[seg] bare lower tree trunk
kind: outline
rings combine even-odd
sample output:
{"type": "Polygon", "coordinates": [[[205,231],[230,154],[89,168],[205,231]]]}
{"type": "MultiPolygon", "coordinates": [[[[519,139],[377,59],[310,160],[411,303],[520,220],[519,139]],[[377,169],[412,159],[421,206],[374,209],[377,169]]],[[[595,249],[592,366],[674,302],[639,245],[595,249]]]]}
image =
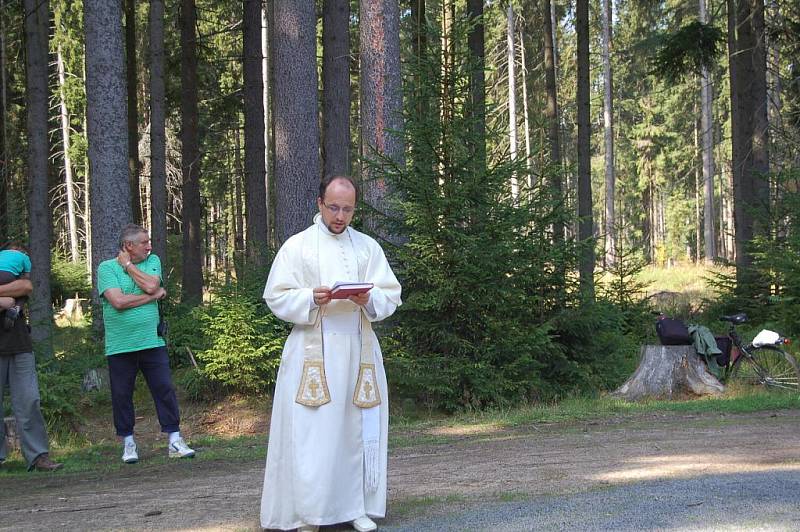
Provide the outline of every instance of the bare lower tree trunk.
{"type": "Polygon", "coordinates": [[[9,235],[9,222],[8,215],[11,211],[8,201],[10,185],[8,161],[8,134],[7,75],[5,5],[5,0],[0,0],[0,119],[2,123],[0,130],[0,238],[7,239],[9,235]]]}
{"type": "Polygon", "coordinates": [[[197,70],[196,9],[194,0],[182,0],[181,7],[181,161],[183,184],[182,188],[183,208],[182,216],[183,234],[183,278],[181,300],[185,302],[196,304],[201,302],[203,286],[202,263],[200,178],[201,174],[201,156],[199,147],[197,70]]]}
{"type": "Polygon", "coordinates": [[[613,108],[613,81],[611,65],[612,19],[612,5],[611,0],[603,0],[602,26],[603,30],[603,48],[604,96],[603,100],[604,116],[604,144],[605,150],[604,154],[605,170],[605,262],[606,266],[611,266],[617,261],[615,256],[616,248],[615,199],[615,191],[616,183],[614,153],[613,108]]]}
{"type": "Polygon", "coordinates": [[[138,148],[138,104],[137,99],[138,77],[138,66],[136,52],[137,45],[136,38],[136,0],[125,0],[125,22],[127,93],[128,105],[127,111],[128,139],[128,161],[132,208],[133,222],[141,224],[144,219],[141,207],[139,180],[141,169],[138,148]]]}
{"type": "MultiPolygon", "coordinates": [[[[513,6],[509,3],[507,10],[507,54],[508,76],[508,98],[509,120],[509,136],[510,156],[512,163],[516,161],[517,157],[517,128],[516,105],[515,43],[514,36],[514,17],[513,6]]],[[[517,201],[519,194],[519,188],[516,173],[514,173],[510,183],[512,200],[517,201]]]]}
{"type": "Polygon", "coordinates": [[[581,293],[585,302],[594,301],[594,272],[595,258],[593,238],[592,196],[591,183],[591,144],[589,65],[589,17],[588,0],[577,0],[576,7],[577,57],[577,123],[578,181],[577,186],[579,226],[577,235],[581,245],[579,261],[579,277],[581,293]]]}
{"type": "Polygon", "coordinates": [[[320,174],[318,117],[317,110],[316,26],[314,0],[275,0],[273,4],[275,29],[271,42],[274,46],[274,128],[275,157],[274,176],[276,192],[276,237],[281,244],[291,236],[306,228],[313,218],[320,174]]]}
{"type": "Polygon", "coordinates": [[[60,45],[57,50],[57,63],[61,127],[65,181],[67,216],[67,228],[69,236],[70,256],[72,263],[78,262],[80,257],[78,241],[77,227],[72,166],[70,155],[70,133],[69,116],[65,98],[65,68],[60,45]]]}
{"type": "Polygon", "coordinates": [[[49,160],[48,118],[49,104],[48,81],[48,51],[49,5],[47,0],[24,0],[25,15],[24,20],[26,59],[27,157],[30,187],[29,198],[30,226],[30,256],[32,264],[31,278],[33,285],[33,292],[30,304],[30,319],[32,327],[32,337],[36,351],[46,357],[52,356],[52,314],[50,280],[52,225],[52,218],[48,196],[50,172],[49,160]]]}
{"type": "Polygon", "coordinates": [[[246,254],[248,261],[257,267],[263,267],[266,261],[268,226],[266,200],[266,166],[264,136],[264,95],[261,48],[261,0],[244,0],[243,40],[244,62],[244,169],[245,195],[247,226],[246,254]]]}
{"type": "Polygon", "coordinates": [[[151,0],[149,16],[150,69],[150,141],[151,173],[150,177],[151,211],[150,223],[153,252],[161,259],[163,271],[168,272],[167,259],[167,233],[166,144],[166,110],[164,64],[164,0],[151,0]]]}
{"type": "MultiPolygon", "coordinates": [[[[95,277],[100,262],[115,257],[119,249],[118,240],[122,227],[132,219],[128,174],[127,111],[124,52],[121,3],[114,0],[84,0],[84,24],[86,35],[86,74],[87,106],[86,111],[90,184],[91,248],[92,273],[95,277]]],[[[102,315],[95,293],[95,312],[93,322],[97,328],[102,327],[102,315]]]]}
{"type": "Polygon", "coordinates": [[[486,124],[485,67],[485,45],[484,24],[482,19],[484,11],[483,0],[467,0],[467,14],[474,24],[471,28],[468,38],[468,42],[471,58],[474,63],[470,75],[470,91],[469,112],[473,119],[473,125],[475,160],[475,170],[478,175],[483,175],[486,170],[486,124]]]}
{"type": "Polygon", "coordinates": [[[526,165],[529,175],[528,185],[532,188],[532,159],[529,116],[528,87],[528,73],[526,60],[524,35],[521,30],[519,33],[519,39],[521,66],[522,98],[523,108],[523,118],[526,155],[526,165]]]}
{"type": "MultiPolygon", "coordinates": [[[[703,232],[704,236],[704,254],[706,262],[713,262],[716,258],[716,239],[714,221],[714,166],[713,111],[713,84],[710,72],[704,64],[701,70],[701,122],[702,168],[704,188],[703,232]]],[[[699,0],[700,22],[704,24],[708,23],[708,15],[706,7],[706,0],[699,0]]]]}
{"type": "MultiPolygon", "coordinates": [[[[560,205],[562,201],[561,152],[558,103],[556,77],[555,52],[554,35],[551,14],[551,0],[543,0],[542,14],[544,25],[544,61],[547,102],[545,113],[548,124],[548,137],[550,152],[550,166],[548,170],[550,193],[553,202],[560,205]]],[[[564,230],[563,223],[557,218],[553,224],[553,240],[556,245],[564,240],[564,230]]]]}
{"type": "MultiPolygon", "coordinates": [[[[360,103],[362,131],[362,155],[367,159],[371,159],[378,165],[368,168],[362,175],[364,201],[381,214],[392,215],[391,199],[393,191],[390,175],[392,164],[401,167],[404,161],[403,145],[401,136],[403,127],[400,52],[400,18],[398,2],[390,0],[376,0],[360,3],[360,84],[361,88],[360,103]]],[[[389,231],[375,215],[367,219],[371,230],[385,239],[390,237],[389,231]]]]}
{"type": "Polygon", "coordinates": [[[329,176],[350,174],[350,85],[349,38],[350,6],[349,0],[329,0],[323,3],[323,64],[322,68],[323,88],[323,176],[329,176]]]}

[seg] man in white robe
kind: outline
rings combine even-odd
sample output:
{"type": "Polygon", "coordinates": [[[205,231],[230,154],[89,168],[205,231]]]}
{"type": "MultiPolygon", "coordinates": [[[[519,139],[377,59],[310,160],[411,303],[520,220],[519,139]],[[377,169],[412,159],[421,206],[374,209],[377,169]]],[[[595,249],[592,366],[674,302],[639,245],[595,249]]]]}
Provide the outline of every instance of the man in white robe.
{"type": "Polygon", "coordinates": [[[264,528],[316,530],[319,525],[349,522],[359,531],[377,529],[371,518],[384,518],[386,503],[388,415],[388,392],[380,348],[370,324],[389,317],[401,303],[401,288],[377,241],[349,227],[356,202],[356,186],[349,177],[335,177],[322,181],[317,201],[319,210],[312,226],[287,240],[274,260],[264,292],[264,299],[276,317],[295,324],[283,350],[274,396],[261,509],[261,524],[264,528]],[[332,299],[331,287],[337,282],[373,283],[372,290],[342,299],[332,299]]]}

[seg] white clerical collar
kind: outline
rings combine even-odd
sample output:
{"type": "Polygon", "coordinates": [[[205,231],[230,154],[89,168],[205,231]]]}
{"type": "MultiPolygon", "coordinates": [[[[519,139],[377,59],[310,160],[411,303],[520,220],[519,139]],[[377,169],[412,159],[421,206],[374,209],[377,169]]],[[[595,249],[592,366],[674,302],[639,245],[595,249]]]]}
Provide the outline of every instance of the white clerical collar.
{"type": "Polygon", "coordinates": [[[324,222],[320,213],[317,213],[313,219],[314,223],[318,225],[323,234],[336,238],[342,237],[347,234],[349,228],[345,228],[343,232],[338,234],[331,232],[324,222]]]}

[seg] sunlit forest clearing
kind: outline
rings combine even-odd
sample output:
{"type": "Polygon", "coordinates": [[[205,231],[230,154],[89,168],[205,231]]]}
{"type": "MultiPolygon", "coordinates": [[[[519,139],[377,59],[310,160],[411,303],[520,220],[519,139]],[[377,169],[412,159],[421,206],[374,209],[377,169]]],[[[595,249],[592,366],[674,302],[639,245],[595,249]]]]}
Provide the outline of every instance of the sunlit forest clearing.
{"type": "MultiPolygon", "coordinates": [[[[24,0],[0,5],[0,244],[20,243],[30,253],[33,291],[26,309],[36,356],[42,409],[59,446],[81,452],[113,446],[97,270],[100,263],[118,255],[120,230],[131,221],[145,226],[163,266],[168,351],[189,432],[199,441],[226,441],[234,455],[265,433],[282,347],[291,328],[265,306],[261,293],[274,256],[287,239],[313,223],[321,178],[346,173],[360,185],[352,226],[378,240],[403,287],[403,305],[377,328],[388,378],[393,419],[399,424],[455,421],[468,433],[469,416],[555,407],[565,401],[601,401],[637,368],[641,346],[656,343],[654,310],[725,333],[718,316],[745,311],[750,318],[740,331],[749,338],[765,327],[791,338],[800,335],[800,6],[797,2],[750,0],[709,1],[403,0],[244,0],[124,0],[24,0]]],[[[141,381],[136,393],[145,433],[157,438],[151,403],[141,381]]],[[[730,391],[734,402],[751,391],[730,391]]]]}

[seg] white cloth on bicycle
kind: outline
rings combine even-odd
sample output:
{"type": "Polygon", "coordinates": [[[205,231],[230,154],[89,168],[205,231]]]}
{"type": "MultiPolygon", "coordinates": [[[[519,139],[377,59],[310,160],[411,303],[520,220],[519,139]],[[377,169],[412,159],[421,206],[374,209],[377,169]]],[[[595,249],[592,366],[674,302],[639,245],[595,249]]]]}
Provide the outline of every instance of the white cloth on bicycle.
{"type": "Polygon", "coordinates": [[[752,342],[754,347],[761,347],[765,345],[775,345],[780,338],[779,334],[773,331],[767,330],[762,330],[754,338],[752,342]]]}

